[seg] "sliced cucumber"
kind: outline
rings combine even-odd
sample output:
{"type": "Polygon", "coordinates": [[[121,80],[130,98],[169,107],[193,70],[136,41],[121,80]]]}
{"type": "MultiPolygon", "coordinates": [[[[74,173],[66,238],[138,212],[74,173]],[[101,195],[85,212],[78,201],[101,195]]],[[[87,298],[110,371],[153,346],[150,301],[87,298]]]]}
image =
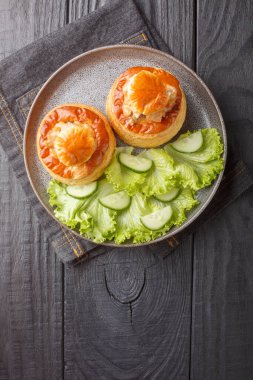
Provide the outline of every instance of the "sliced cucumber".
{"type": "Polygon", "coordinates": [[[98,184],[97,181],[83,185],[79,186],[72,186],[74,185],[67,186],[66,190],[69,195],[75,198],[82,199],[80,198],[85,198],[93,194],[97,189],[98,184]]]}
{"type": "Polygon", "coordinates": [[[123,210],[129,207],[130,203],[131,203],[131,199],[125,190],[115,193],[109,195],[99,199],[99,202],[105,207],[114,210],[118,211],[123,210]]]}
{"type": "Polygon", "coordinates": [[[131,155],[124,153],[120,153],[119,156],[119,161],[122,165],[135,172],[140,173],[144,173],[148,171],[152,166],[152,160],[145,158],[140,157],[131,155]]]}
{"type": "Polygon", "coordinates": [[[171,206],[167,206],[150,214],[144,216],[140,218],[143,225],[150,230],[158,230],[165,226],[169,221],[171,218],[173,212],[171,206]]]}
{"type": "Polygon", "coordinates": [[[172,200],[176,198],[178,194],[180,189],[176,188],[171,188],[168,192],[164,194],[156,195],[153,197],[160,201],[165,202],[171,201],[172,200]]]}
{"type": "Polygon", "coordinates": [[[170,144],[176,150],[180,152],[187,153],[191,153],[195,152],[200,149],[203,143],[203,136],[201,130],[195,132],[190,135],[180,139],[180,138],[176,141],[170,144]]]}

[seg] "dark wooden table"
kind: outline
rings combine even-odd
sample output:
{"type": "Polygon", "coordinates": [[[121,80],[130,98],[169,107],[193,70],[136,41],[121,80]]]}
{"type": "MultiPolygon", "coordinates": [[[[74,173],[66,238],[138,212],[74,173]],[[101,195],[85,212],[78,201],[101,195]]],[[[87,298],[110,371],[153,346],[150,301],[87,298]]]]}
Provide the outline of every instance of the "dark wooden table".
{"type": "MultiPolygon", "coordinates": [[[[5,233],[0,234],[0,380],[97,379],[220,380],[252,380],[253,376],[253,210],[252,188],[246,192],[217,217],[204,224],[178,248],[163,261],[158,252],[150,253],[129,251],[125,254],[110,253],[74,268],[66,268],[57,259],[11,169],[1,147],[0,174],[0,231],[5,233]]],[[[161,34],[175,56],[197,71],[213,92],[223,112],[228,132],[230,161],[240,158],[253,170],[253,140],[252,83],[253,71],[252,36],[253,4],[252,0],[138,0],[138,6],[161,34]]],[[[0,59],[32,41],[102,6],[107,1],[85,0],[0,0],[0,59]]]]}

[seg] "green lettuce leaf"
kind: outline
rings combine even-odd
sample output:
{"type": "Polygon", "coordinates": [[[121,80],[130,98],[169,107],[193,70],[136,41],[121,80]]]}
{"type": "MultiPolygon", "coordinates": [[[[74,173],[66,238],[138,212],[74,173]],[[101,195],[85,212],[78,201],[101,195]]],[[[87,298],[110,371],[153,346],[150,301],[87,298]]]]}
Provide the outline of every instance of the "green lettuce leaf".
{"type": "Polygon", "coordinates": [[[131,195],[139,191],[140,187],[145,180],[146,174],[144,173],[137,173],[121,165],[118,160],[118,155],[122,152],[129,154],[131,154],[134,148],[131,147],[121,147],[116,149],[116,152],[110,164],[106,170],[105,173],[107,179],[113,186],[115,191],[126,190],[130,196],[131,195]]]}
{"type": "Polygon", "coordinates": [[[152,240],[152,232],[144,227],[140,220],[141,216],[148,214],[158,209],[158,206],[152,203],[151,199],[145,197],[142,193],[137,193],[132,196],[131,203],[129,208],[123,211],[118,213],[116,221],[115,241],[118,245],[128,239],[133,238],[133,242],[136,243],[148,241],[152,240]]]}
{"type": "MultiPolygon", "coordinates": [[[[57,219],[71,228],[75,228],[79,222],[76,218],[76,214],[82,205],[84,200],[77,199],[70,196],[66,191],[66,185],[60,183],[55,180],[50,180],[47,191],[49,195],[49,201],[50,205],[55,207],[54,212],[57,219]]],[[[85,215],[83,221],[89,229],[90,226],[90,220],[91,218],[87,215],[85,215]]]]}
{"type": "Polygon", "coordinates": [[[173,186],[175,182],[174,178],[175,174],[173,166],[173,161],[172,157],[167,154],[163,149],[150,149],[144,151],[140,153],[140,156],[150,159],[153,161],[152,167],[146,176],[145,182],[141,185],[141,190],[146,196],[150,196],[156,194],[161,194],[166,193],[169,187],[173,186]]]}
{"type": "Polygon", "coordinates": [[[173,200],[169,202],[161,202],[152,197],[148,198],[139,192],[132,197],[132,201],[130,207],[126,210],[118,213],[116,221],[115,240],[116,244],[120,244],[127,240],[132,238],[134,243],[140,243],[150,241],[165,234],[174,225],[180,226],[186,219],[186,212],[193,208],[198,202],[194,197],[193,190],[186,188],[181,190],[178,196],[173,200]],[[173,212],[171,219],[164,227],[156,231],[150,231],[142,224],[140,218],[145,215],[149,214],[159,209],[166,207],[167,205],[171,205],[173,212]]]}
{"type": "Polygon", "coordinates": [[[49,201],[51,205],[55,207],[54,212],[57,219],[71,228],[78,228],[81,234],[82,234],[96,242],[102,242],[106,239],[112,239],[114,235],[116,212],[103,207],[99,202],[99,198],[110,194],[114,192],[113,187],[106,179],[99,181],[97,191],[90,196],[84,199],[77,199],[69,195],[66,191],[66,186],[54,180],[51,180],[48,187],[49,201]]]}
{"type": "MultiPolygon", "coordinates": [[[[199,202],[194,196],[194,192],[189,188],[182,188],[179,193],[177,197],[171,201],[167,202],[161,202],[155,199],[153,199],[153,201],[156,205],[158,207],[164,207],[168,205],[172,207],[173,212],[171,220],[170,220],[168,225],[165,226],[165,232],[168,231],[168,227],[170,227],[173,225],[179,226],[180,225],[187,219],[187,217],[186,213],[196,206],[199,202]]],[[[164,227],[163,229],[163,234],[164,232],[164,227]]]]}
{"type": "Polygon", "coordinates": [[[114,192],[112,184],[108,183],[109,182],[105,179],[99,181],[97,191],[89,197],[84,200],[82,205],[79,209],[76,218],[80,224],[80,233],[98,243],[104,242],[107,238],[109,240],[113,238],[115,229],[115,225],[116,211],[111,210],[103,206],[99,202],[99,198],[106,196],[114,192]],[[85,221],[87,215],[92,219],[89,226],[85,223],[83,223],[83,219],[85,221]]]}
{"type": "MultiPolygon", "coordinates": [[[[198,151],[191,153],[182,153],[177,151],[168,143],[164,148],[172,157],[175,163],[174,168],[175,168],[176,184],[179,186],[190,187],[194,190],[198,190],[206,186],[209,186],[212,182],[223,169],[223,159],[220,157],[223,151],[223,146],[220,140],[220,137],[216,129],[212,128],[210,129],[202,129],[203,141],[203,145],[198,151]]],[[[182,135],[180,138],[184,137],[186,135],[182,135]]]]}
{"type": "Polygon", "coordinates": [[[189,210],[198,203],[193,197],[193,192],[189,189],[182,189],[177,198],[170,202],[160,202],[152,197],[148,198],[143,193],[137,193],[132,197],[130,207],[122,212],[117,212],[106,208],[99,203],[99,198],[113,193],[113,186],[104,179],[99,182],[97,191],[89,197],[81,200],[69,196],[66,191],[66,186],[61,184],[54,180],[50,181],[48,191],[50,198],[50,204],[55,207],[55,216],[63,223],[72,228],[78,228],[80,233],[98,243],[115,238],[115,243],[120,244],[126,240],[132,239],[134,243],[148,242],[164,234],[174,225],[180,225],[185,221],[186,217],[185,212],[189,210]],[[156,231],[150,231],[142,224],[140,218],[145,215],[149,214],[158,209],[165,207],[169,203],[174,211],[170,222],[160,230],[156,231]]]}
{"type": "Polygon", "coordinates": [[[48,185],[49,202],[54,207],[55,217],[71,228],[79,229],[80,233],[96,242],[100,243],[114,238],[116,243],[120,244],[129,239],[136,243],[148,242],[166,233],[174,225],[179,226],[186,220],[188,211],[198,203],[194,196],[195,191],[209,185],[223,169],[223,160],[221,156],[223,148],[218,132],[214,129],[202,129],[203,139],[203,146],[195,153],[181,153],[177,151],[168,143],[163,149],[151,149],[142,151],[139,156],[148,158],[153,161],[153,166],[148,173],[136,173],[122,166],[118,161],[117,155],[121,152],[131,154],[134,148],[130,147],[118,148],[114,157],[106,172],[106,179],[99,180],[96,192],[84,199],[77,199],[70,196],[66,191],[66,186],[52,179],[48,185]],[[168,205],[171,205],[173,212],[171,219],[164,227],[157,231],[150,231],[142,224],[140,218],[168,205]],[[98,199],[120,190],[126,190],[131,196],[131,203],[128,209],[121,211],[113,211],[101,205],[98,199]],[[178,196],[170,202],[161,202],[151,196],[166,193],[171,186],[181,188],[178,196]]]}

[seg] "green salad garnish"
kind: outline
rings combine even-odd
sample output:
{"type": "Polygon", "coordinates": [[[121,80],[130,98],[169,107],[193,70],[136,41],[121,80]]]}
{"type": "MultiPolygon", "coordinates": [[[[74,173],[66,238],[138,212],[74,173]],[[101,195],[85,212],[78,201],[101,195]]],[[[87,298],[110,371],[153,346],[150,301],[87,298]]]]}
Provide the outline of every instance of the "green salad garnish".
{"type": "Polygon", "coordinates": [[[83,235],[98,243],[114,239],[115,243],[120,244],[130,239],[135,243],[148,242],[167,233],[172,226],[180,226],[187,218],[187,212],[199,203],[196,197],[196,191],[210,185],[216,178],[223,168],[223,161],[222,157],[223,147],[217,130],[212,128],[181,135],[175,143],[170,143],[161,148],[144,150],[138,154],[133,154],[133,147],[123,147],[117,148],[114,157],[105,172],[105,176],[94,184],[94,191],[79,186],[73,197],[72,190],[68,192],[68,186],[60,183],[55,180],[51,180],[48,187],[49,201],[54,208],[56,218],[71,228],[75,228],[83,235]],[[82,194],[90,194],[84,198],[82,194]],[[121,194],[116,195],[120,190],[121,194]]]}

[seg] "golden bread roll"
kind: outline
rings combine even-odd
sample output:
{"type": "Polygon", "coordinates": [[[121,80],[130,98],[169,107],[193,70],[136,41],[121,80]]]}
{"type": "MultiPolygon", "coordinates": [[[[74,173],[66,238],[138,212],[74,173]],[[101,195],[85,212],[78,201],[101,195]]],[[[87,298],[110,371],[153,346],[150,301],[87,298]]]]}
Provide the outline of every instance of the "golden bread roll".
{"type": "Polygon", "coordinates": [[[138,147],[155,147],[167,142],[175,136],[181,128],[184,122],[186,114],[186,100],[185,95],[177,79],[170,73],[160,68],[144,67],[139,66],[129,68],[116,79],[108,95],[106,103],[106,113],[113,128],[124,142],[130,145],[138,147]]]}
{"type": "Polygon", "coordinates": [[[72,104],[64,104],[54,108],[48,112],[40,124],[37,135],[37,153],[42,164],[51,176],[62,183],[74,185],[79,185],[88,183],[97,179],[101,176],[112,158],[116,144],[115,137],[107,120],[103,114],[95,108],[90,106],[76,103],[72,104]]]}

